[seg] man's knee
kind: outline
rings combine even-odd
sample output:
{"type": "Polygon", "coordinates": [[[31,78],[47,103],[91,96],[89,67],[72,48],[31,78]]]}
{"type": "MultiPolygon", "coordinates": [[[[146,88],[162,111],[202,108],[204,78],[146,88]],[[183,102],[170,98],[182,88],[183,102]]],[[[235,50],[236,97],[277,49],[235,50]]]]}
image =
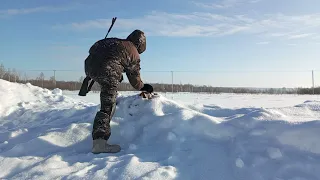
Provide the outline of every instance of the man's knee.
{"type": "Polygon", "coordinates": [[[114,114],[116,109],[116,104],[115,103],[110,106],[101,105],[101,107],[100,111],[107,114],[111,117],[113,117],[114,114]]]}
{"type": "Polygon", "coordinates": [[[110,124],[111,117],[106,113],[99,111],[96,114],[93,125],[92,136],[94,140],[100,138],[105,139],[107,140],[110,136],[111,135],[110,124]]]}
{"type": "Polygon", "coordinates": [[[116,104],[116,95],[117,95],[116,91],[101,91],[100,100],[101,98],[101,111],[105,112],[110,115],[112,115],[114,111],[116,104]]]}

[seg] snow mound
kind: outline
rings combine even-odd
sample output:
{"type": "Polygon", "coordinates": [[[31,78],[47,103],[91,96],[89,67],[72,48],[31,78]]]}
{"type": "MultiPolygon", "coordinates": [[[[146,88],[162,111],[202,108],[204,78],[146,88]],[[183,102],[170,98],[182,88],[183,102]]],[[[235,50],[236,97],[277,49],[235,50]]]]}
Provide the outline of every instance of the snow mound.
{"type": "Polygon", "coordinates": [[[265,109],[261,108],[226,109],[218,106],[202,106],[192,107],[179,104],[162,96],[149,100],[142,99],[136,95],[119,96],[116,113],[111,123],[112,129],[110,143],[116,143],[122,145],[122,151],[116,154],[103,154],[95,155],[90,152],[92,143],[91,136],[92,120],[99,109],[99,105],[63,96],[61,90],[57,89],[51,91],[27,84],[26,85],[11,83],[0,80],[0,137],[0,179],[184,179],[252,179],[256,180],[269,179],[320,179],[320,140],[319,122],[320,114],[320,102],[308,101],[294,107],[274,108],[265,109]]]}

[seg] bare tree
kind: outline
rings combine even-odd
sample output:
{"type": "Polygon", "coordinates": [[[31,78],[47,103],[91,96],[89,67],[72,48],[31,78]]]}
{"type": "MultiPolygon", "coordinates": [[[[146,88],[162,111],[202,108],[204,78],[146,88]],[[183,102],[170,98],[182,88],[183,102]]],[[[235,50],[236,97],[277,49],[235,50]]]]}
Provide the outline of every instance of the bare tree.
{"type": "Polygon", "coordinates": [[[5,68],[3,64],[1,64],[0,67],[0,78],[3,79],[5,74],[6,74],[6,72],[5,68]]]}
{"type": "Polygon", "coordinates": [[[79,79],[79,82],[82,83],[84,79],[84,77],[82,75],[79,79]]]}
{"type": "Polygon", "coordinates": [[[41,72],[39,76],[40,77],[36,77],[38,78],[36,79],[40,81],[42,86],[40,87],[45,87],[43,86],[44,84],[43,85],[44,79],[45,77],[43,72],[41,72]]]}
{"type": "Polygon", "coordinates": [[[25,83],[27,83],[28,77],[26,73],[24,73],[24,79],[25,83]]]}
{"type": "Polygon", "coordinates": [[[51,82],[54,82],[55,81],[55,77],[53,76],[51,76],[50,79],[51,82]]]}
{"type": "Polygon", "coordinates": [[[11,82],[11,69],[9,67],[6,73],[8,78],[8,81],[11,82]]]}
{"type": "Polygon", "coordinates": [[[40,75],[40,79],[43,80],[44,80],[45,77],[43,72],[41,72],[40,75]]]}
{"type": "Polygon", "coordinates": [[[13,67],[11,74],[10,73],[11,77],[11,80],[14,82],[18,82],[20,78],[20,75],[18,71],[14,68],[13,67]]]}

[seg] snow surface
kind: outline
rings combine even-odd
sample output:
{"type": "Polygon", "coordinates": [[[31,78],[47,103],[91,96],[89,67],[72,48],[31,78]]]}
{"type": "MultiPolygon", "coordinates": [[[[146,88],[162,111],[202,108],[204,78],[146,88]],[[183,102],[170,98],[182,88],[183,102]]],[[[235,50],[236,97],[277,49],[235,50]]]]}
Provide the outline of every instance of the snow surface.
{"type": "MultiPolygon", "coordinates": [[[[197,107],[208,106],[218,106],[222,108],[247,108],[251,107],[262,108],[269,108],[278,107],[293,106],[301,103],[307,100],[313,100],[320,101],[320,96],[316,95],[302,95],[286,94],[280,95],[258,94],[238,94],[224,93],[218,94],[196,93],[160,93],[164,97],[173,100],[180,104],[189,105],[197,107]]],[[[100,103],[100,99],[99,93],[93,92],[88,93],[85,97],[78,96],[78,91],[63,91],[63,94],[70,97],[98,104],[100,103]]],[[[125,96],[138,94],[139,92],[122,91],[118,92],[125,96]]]]}
{"type": "MultiPolygon", "coordinates": [[[[152,100],[145,100],[134,94],[119,95],[116,114],[111,123],[112,131],[110,142],[122,145],[122,151],[116,154],[101,154],[95,155],[91,153],[91,131],[93,118],[99,109],[99,103],[85,101],[80,98],[73,98],[69,95],[65,96],[63,91],[56,89],[52,91],[29,85],[16,84],[0,80],[0,179],[184,179],[220,179],[227,180],[242,179],[263,180],[267,179],[282,180],[293,180],[300,179],[307,180],[320,179],[320,122],[320,101],[313,100],[318,96],[303,96],[295,97],[301,102],[294,105],[267,107],[252,106],[250,99],[267,97],[274,100],[279,99],[279,104],[285,104],[288,96],[258,96],[242,95],[245,100],[241,100],[241,95],[223,95],[231,105],[243,107],[227,107],[219,106],[219,101],[215,100],[217,96],[201,95],[210,98],[203,102],[191,100],[185,101],[176,97],[172,99],[163,94],[152,100]]],[[[189,95],[184,94],[184,99],[189,95]]]]}

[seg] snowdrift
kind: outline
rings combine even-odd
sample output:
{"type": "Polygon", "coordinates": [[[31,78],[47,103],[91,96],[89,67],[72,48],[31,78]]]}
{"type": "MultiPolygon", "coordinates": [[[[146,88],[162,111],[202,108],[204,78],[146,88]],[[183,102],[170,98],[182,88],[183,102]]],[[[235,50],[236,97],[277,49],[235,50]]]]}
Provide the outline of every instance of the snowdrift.
{"type": "Polygon", "coordinates": [[[111,123],[112,127],[111,143],[119,143],[122,147],[122,152],[115,154],[103,154],[95,155],[91,153],[91,134],[92,122],[99,105],[75,99],[62,95],[62,91],[58,89],[52,91],[29,85],[16,84],[0,80],[0,179],[184,179],[222,179],[226,180],[243,179],[263,180],[268,179],[282,180],[289,179],[320,179],[320,122],[320,102],[314,101],[307,101],[294,107],[272,108],[252,108],[230,109],[207,105],[191,106],[180,104],[161,96],[151,100],[145,100],[136,95],[119,96],[116,114],[111,123]]]}

